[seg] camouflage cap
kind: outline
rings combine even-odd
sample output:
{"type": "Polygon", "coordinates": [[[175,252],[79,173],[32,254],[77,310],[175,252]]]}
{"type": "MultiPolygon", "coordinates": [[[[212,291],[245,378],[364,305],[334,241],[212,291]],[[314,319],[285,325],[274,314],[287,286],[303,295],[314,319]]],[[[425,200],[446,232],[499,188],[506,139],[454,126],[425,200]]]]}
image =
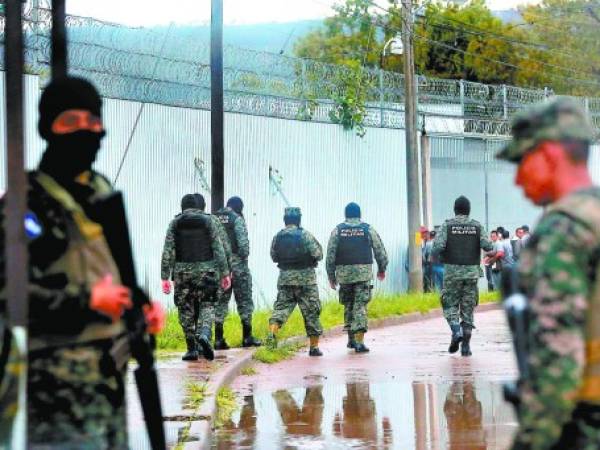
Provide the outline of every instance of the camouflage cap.
{"type": "Polygon", "coordinates": [[[287,216],[301,216],[301,209],[298,207],[286,207],[284,211],[284,215],[287,216]]]}
{"type": "Polygon", "coordinates": [[[591,142],[595,136],[595,131],[583,108],[573,100],[568,98],[558,98],[554,100],[537,105],[516,115],[512,123],[512,140],[495,157],[513,162],[520,162],[524,155],[531,150],[542,141],[547,140],[552,141],[570,139],[591,142]]]}

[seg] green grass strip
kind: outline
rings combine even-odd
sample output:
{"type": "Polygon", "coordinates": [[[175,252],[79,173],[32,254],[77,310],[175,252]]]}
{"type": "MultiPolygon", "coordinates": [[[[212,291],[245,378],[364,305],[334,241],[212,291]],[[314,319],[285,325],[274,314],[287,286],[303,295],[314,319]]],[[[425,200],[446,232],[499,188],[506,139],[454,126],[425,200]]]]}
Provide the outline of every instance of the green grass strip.
{"type": "Polygon", "coordinates": [[[239,406],[236,399],[235,394],[229,387],[223,387],[218,392],[216,400],[217,409],[217,413],[215,421],[215,428],[222,428],[226,423],[230,421],[233,413],[237,410],[239,406]]]}

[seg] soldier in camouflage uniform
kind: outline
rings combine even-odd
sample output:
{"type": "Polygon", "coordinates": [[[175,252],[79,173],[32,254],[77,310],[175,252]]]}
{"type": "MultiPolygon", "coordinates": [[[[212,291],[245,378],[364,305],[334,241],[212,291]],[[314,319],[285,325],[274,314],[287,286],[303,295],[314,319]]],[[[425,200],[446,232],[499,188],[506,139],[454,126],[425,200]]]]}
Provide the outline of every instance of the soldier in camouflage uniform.
{"type": "Polygon", "coordinates": [[[161,275],[164,293],[169,294],[171,289],[170,281],[171,277],[175,284],[174,302],[179,311],[179,320],[186,339],[187,351],[181,359],[189,361],[198,359],[197,345],[199,345],[205,358],[211,360],[215,357],[211,344],[212,325],[214,320],[214,306],[217,300],[217,291],[220,286],[226,290],[230,285],[230,275],[224,248],[219,236],[218,224],[212,216],[204,212],[204,198],[198,194],[186,194],[181,201],[182,213],[174,218],[168,227],[163,250],[161,265],[161,275]]]}
{"type": "Polygon", "coordinates": [[[453,353],[458,351],[460,345],[462,356],[471,356],[470,343],[474,321],[473,312],[479,301],[478,280],[481,275],[480,261],[482,249],[490,253],[493,249],[493,244],[487,237],[484,227],[477,221],[469,218],[471,206],[469,201],[466,197],[462,196],[455,200],[454,209],[455,217],[444,222],[436,239],[433,246],[433,255],[441,255],[445,265],[444,283],[441,298],[443,312],[452,332],[451,341],[448,352],[453,353]]]}
{"type": "Polygon", "coordinates": [[[321,246],[312,234],[300,227],[301,215],[300,208],[294,207],[287,207],[284,213],[285,228],[274,237],[271,247],[271,256],[273,261],[278,264],[280,271],[278,282],[278,296],[273,307],[274,311],[269,321],[270,329],[268,344],[272,348],[276,346],[276,333],[285,322],[298,304],[304,320],[306,332],[310,342],[309,356],[322,356],[322,352],[318,349],[319,337],[322,333],[322,327],[320,321],[321,304],[316,279],[315,269],[318,263],[323,257],[321,246]]]}
{"type": "Polygon", "coordinates": [[[242,211],[244,206],[240,197],[231,197],[228,201],[226,207],[220,210],[215,214],[221,221],[228,237],[232,255],[231,259],[232,275],[232,289],[226,290],[220,294],[215,313],[215,349],[228,349],[229,347],[223,336],[223,326],[228,310],[228,305],[233,290],[238,311],[242,323],[243,335],[242,347],[260,346],[261,342],[252,335],[252,316],[254,309],[252,294],[252,280],[250,271],[248,266],[249,246],[248,232],[242,211]]]}
{"type": "Polygon", "coordinates": [[[529,377],[522,382],[519,415],[520,426],[512,450],[591,450],[600,447],[600,189],[593,186],[587,167],[589,148],[594,132],[589,120],[577,104],[567,99],[558,99],[539,106],[516,117],[512,127],[513,140],[499,153],[498,158],[519,164],[515,181],[534,204],[546,207],[546,211],[520,256],[519,287],[529,300],[529,328],[527,337],[529,377]]]}
{"type": "Polygon", "coordinates": [[[339,295],[340,301],[344,306],[344,329],[348,334],[348,348],[352,348],[359,353],[370,351],[364,343],[364,335],[367,331],[367,305],[371,298],[373,272],[372,274],[373,253],[378,266],[377,278],[383,282],[388,262],[387,253],[378,234],[372,226],[361,221],[361,209],[356,203],[349,203],[345,209],[345,222],[341,223],[332,231],[327,248],[326,268],[331,288],[336,289],[338,282],[340,286],[339,295]]]}
{"type": "MultiPolygon", "coordinates": [[[[95,88],[85,80],[70,77],[53,81],[46,88],[40,100],[39,132],[48,143],[38,169],[28,174],[28,213],[25,223],[28,238],[29,270],[28,303],[29,310],[28,375],[27,397],[28,449],[128,449],[125,394],[127,354],[117,358],[114,350],[128,338],[122,315],[124,310],[132,306],[129,290],[121,285],[121,277],[98,217],[105,212],[103,201],[113,194],[111,183],[91,168],[105,134],[101,117],[101,100],[95,88]]],[[[6,312],[4,228],[0,228],[0,331],[5,337],[0,343],[0,347],[7,344],[6,312]]],[[[9,353],[9,366],[0,368],[0,407],[3,419],[16,409],[6,403],[15,399],[11,391],[13,370],[9,353]]],[[[164,321],[164,312],[156,315],[161,309],[155,304],[146,312],[147,330],[156,332],[164,321]]]]}

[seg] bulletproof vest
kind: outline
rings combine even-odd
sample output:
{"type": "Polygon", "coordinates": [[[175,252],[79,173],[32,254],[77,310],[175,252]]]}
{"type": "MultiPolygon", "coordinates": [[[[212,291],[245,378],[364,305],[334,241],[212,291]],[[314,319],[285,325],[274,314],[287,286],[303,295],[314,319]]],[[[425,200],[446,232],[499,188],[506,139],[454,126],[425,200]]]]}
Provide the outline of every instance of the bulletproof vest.
{"type": "Polygon", "coordinates": [[[237,213],[233,211],[226,208],[221,208],[215,215],[220,220],[224,227],[229,238],[230,243],[233,254],[238,254],[239,247],[235,233],[234,229],[234,225],[235,221],[238,217],[237,213]]]}
{"type": "MultiPolygon", "coordinates": [[[[66,210],[67,222],[68,247],[64,253],[47,268],[44,275],[49,278],[56,276],[66,276],[67,282],[65,291],[76,292],[82,289],[86,292],[91,292],[93,285],[110,273],[114,284],[121,284],[120,274],[104,236],[102,227],[98,223],[91,221],[82,208],[66,190],[46,174],[38,173],[35,177],[35,181],[55,200],[66,210]]],[[[106,339],[114,339],[125,331],[124,322],[120,320],[115,322],[89,322],[78,335],[54,334],[45,334],[41,336],[32,336],[29,342],[29,349],[33,351],[56,346],[63,346],[106,339]]]]}
{"type": "Polygon", "coordinates": [[[175,227],[175,234],[176,262],[200,262],[209,261],[213,259],[212,243],[208,224],[210,220],[210,216],[196,212],[184,212],[177,220],[175,227]]]}
{"type": "Polygon", "coordinates": [[[460,265],[479,265],[481,253],[480,246],[480,228],[476,222],[469,222],[467,223],[451,223],[446,225],[447,229],[447,238],[446,247],[442,257],[445,264],[460,265]]]}
{"type": "Polygon", "coordinates": [[[343,223],[337,226],[338,243],[335,264],[338,265],[348,265],[369,264],[373,264],[373,259],[369,227],[367,223],[362,223],[355,225],[343,223]]]}
{"type": "MultiPolygon", "coordinates": [[[[600,263],[596,261],[594,285],[588,297],[588,307],[586,313],[585,336],[586,343],[585,356],[585,365],[582,377],[581,387],[577,395],[577,401],[600,405],[600,263]]],[[[600,248],[600,208],[600,191],[597,189],[581,192],[566,197],[548,208],[548,212],[556,211],[571,217],[581,223],[585,224],[587,228],[595,234],[595,248],[600,248]]]]}
{"type": "Polygon", "coordinates": [[[291,231],[281,232],[277,235],[275,245],[275,253],[278,259],[278,267],[282,270],[301,270],[315,267],[315,261],[307,248],[303,245],[303,231],[300,227],[291,231]]]}

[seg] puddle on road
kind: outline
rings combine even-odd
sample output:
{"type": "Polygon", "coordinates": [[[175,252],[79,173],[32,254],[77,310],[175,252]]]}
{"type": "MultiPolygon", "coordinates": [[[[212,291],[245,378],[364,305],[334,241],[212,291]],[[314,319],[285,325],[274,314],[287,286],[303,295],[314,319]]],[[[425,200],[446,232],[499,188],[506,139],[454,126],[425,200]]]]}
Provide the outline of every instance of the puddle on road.
{"type": "Polygon", "coordinates": [[[306,387],[258,393],[241,399],[241,407],[221,430],[216,432],[212,447],[217,450],[236,449],[289,449],[334,450],[338,449],[463,450],[503,450],[509,448],[516,425],[511,406],[504,401],[498,383],[462,381],[437,384],[388,382],[384,383],[372,383],[351,379],[345,384],[319,384],[306,387]]]}

